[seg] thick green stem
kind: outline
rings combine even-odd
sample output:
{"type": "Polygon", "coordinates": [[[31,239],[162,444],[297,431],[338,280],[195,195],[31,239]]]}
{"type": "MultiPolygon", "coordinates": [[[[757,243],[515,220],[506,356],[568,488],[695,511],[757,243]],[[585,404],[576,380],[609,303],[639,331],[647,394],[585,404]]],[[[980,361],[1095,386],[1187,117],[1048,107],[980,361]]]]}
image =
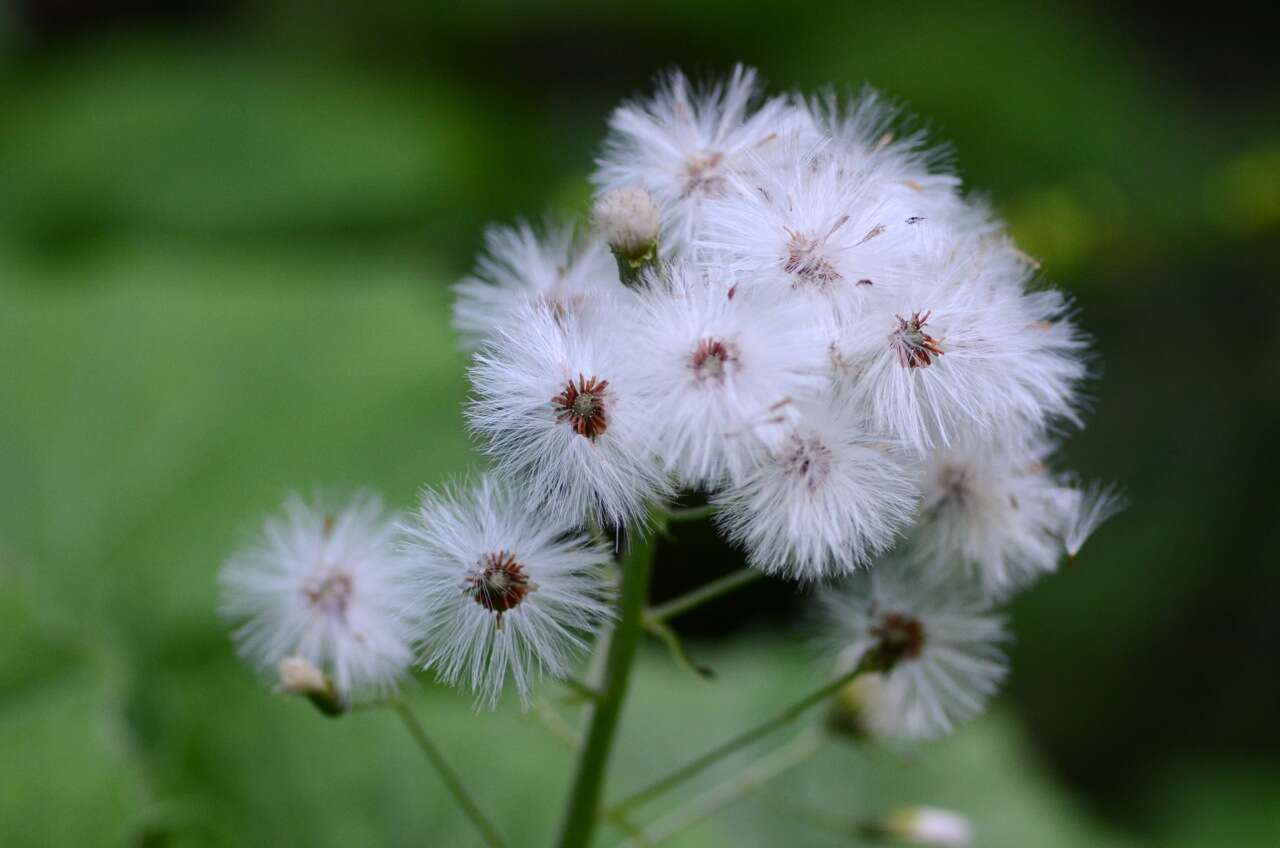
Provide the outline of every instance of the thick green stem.
{"type": "Polygon", "coordinates": [[[622,579],[618,618],[609,643],[604,678],[599,686],[598,696],[590,706],[590,721],[585,742],[580,753],[572,791],[558,843],[561,848],[584,848],[589,845],[597,823],[603,781],[644,622],[652,562],[656,545],[656,532],[644,535],[638,534],[630,540],[630,548],[622,563],[622,579]]]}
{"type": "Polygon", "coordinates": [[[752,568],[743,568],[723,576],[685,594],[652,608],[648,613],[648,618],[652,621],[664,621],[678,616],[700,605],[751,583],[763,577],[763,572],[752,568]]]}
{"type": "Polygon", "coordinates": [[[624,814],[690,779],[721,760],[796,719],[806,711],[834,694],[863,672],[877,669],[877,663],[870,655],[854,669],[817,689],[768,719],[746,730],[629,796],[609,808],[611,813],[624,814]]]}
{"type": "Polygon", "coordinates": [[[485,843],[492,848],[502,848],[504,842],[495,827],[483,813],[474,799],[466,789],[459,776],[447,762],[441,752],[427,734],[424,728],[407,705],[397,699],[391,704],[406,726],[412,736],[464,812],[480,832],[485,843]]]}

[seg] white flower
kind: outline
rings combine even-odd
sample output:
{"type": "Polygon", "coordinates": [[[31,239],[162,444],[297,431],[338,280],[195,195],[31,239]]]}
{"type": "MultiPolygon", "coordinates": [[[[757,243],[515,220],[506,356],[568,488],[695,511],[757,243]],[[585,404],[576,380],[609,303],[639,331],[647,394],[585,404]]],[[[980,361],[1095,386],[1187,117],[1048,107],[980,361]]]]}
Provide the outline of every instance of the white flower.
{"type": "Polygon", "coordinates": [[[557,678],[567,676],[573,656],[586,645],[587,639],[610,614],[607,586],[599,570],[610,560],[607,550],[589,543],[585,536],[569,534],[569,523],[553,518],[523,491],[506,487],[486,476],[472,488],[425,493],[415,519],[402,525],[405,555],[412,561],[419,602],[428,622],[424,642],[423,664],[451,686],[462,680],[475,691],[478,703],[494,705],[508,678],[526,704],[531,683],[541,672],[557,678]]]}
{"type": "Polygon", "coordinates": [[[1076,492],[1077,496],[1065,526],[1063,538],[1069,561],[1077,555],[1085,542],[1097,527],[1124,509],[1127,505],[1126,500],[1115,486],[1092,483],[1076,492]]]}
{"type": "Polygon", "coordinates": [[[647,411],[625,376],[630,348],[620,342],[626,332],[616,317],[621,307],[612,307],[613,319],[597,325],[535,305],[524,308],[477,353],[469,373],[474,397],[466,412],[469,427],[482,438],[501,475],[527,482],[534,503],[545,504],[572,523],[594,518],[617,526],[642,518],[649,502],[668,489],[652,450],[647,411]]]}
{"type": "Polygon", "coordinates": [[[716,521],[734,543],[746,548],[749,564],[772,574],[782,574],[799,580],[813,580],[851,571],[887,549],[917,503],[910,476],[893,445],[862,430],[858,412],[846,400],[835,396],[799,404],[798,417],[779,442],[741,481],[713,498],[720,509],[716,521]]]}
{"type": "Polygon", "coordinates": [[[1045,468],[1043,445],[1022,446],[1015,443],[1002,445],[962,445],[935,451],[922,462],[920,485],[922,493],[920,512],[912,537],[914,558],[935,575],[949,576],[958,569],[977,580],[985,592],[1001,598],[1055,569],[1062,554],[1061,532],[1079,500],[1077,492],[1060,484],[1045,468]]]}
{"type": "Polygon", "coordinates": [[[644,253],[654,248],[659,238],[660,232],[659,212],[649,191],[640,185],[629,185],[603,192],[593,204],[592,219],[613,251],[628,258],[638,258],[644,253]]]}
{"type": "Polygon", "coordinates": [[[872,571],[852,576],[844,586],[824,597],[825,612],[838,644],[840,668],[853,669],[873,650],[876,663],[889,666],[887,671],[862,672],[840,696],[843,704],[856,710],[859,723],[872,734],[907,739],[927,739],[950,732],[955,725],[980,713],[1005,676],[1006,663],[1000,646],[1007,638],[1002,619],[990,613],[987,601],[970,586],[954,581],[942,585],[923,580],[903,563],[895,559],[877,565],[872,571]]]}
{"type": "Polygon", "coordinates": [[[706,203],[706,226],[698,247],[733,274],[749,279],[753,285],[766,285],[810,302],[816,316],[833,310],[840,317],[858,312],[878,289],[897,284],[911,237],[912,217],[879,202],[869,191],[867,178],[850,176],[838,159],[824,154],[822,147],[804,151],[791,144],[786,158],[775,166],[763,165],[751,174],[730,176],[728,189],[706,203]]]}
{"type": "Polygon", "coordinates": [[[960,242],[936,240],[911,260],[900,285],[877,290],[859,315],[846,322],[838,347],[838,358],[859,404],[865,408],[875,428],[891,434],[921,451],[971,435],[990,441],[1038,427],[1057,417],[1077,423],[1076,388],[1087,372],[1082,357],[1086,343],[1063,314],[1067,306],[1061,295],[1051,290],[1023,293],[1029,269],[1009,251],[972,238],[960,242]]]}
{"type": "Polygon", "coordinates": [[[568,224],[548,224],[542,237],[527,223],[522,222],[513,227],[493,226],[485,234],[486,247],[472,275],[456,284],[453,322],[465,349],[474,349],[495,332],[508,324],[523,306],[531,302],[543,304],[560,313],[581,313],[584,306],[598,297],[617,293],[621,289],[616,266],[606,247],[598,237],[575,237],[574,228],[568,224]]]}
{"type": "Polygon", "coordinates": [[[405,603],[406,569],[393,549],[394,523],[377,498],[362,494],[340,511],[330,513],[292,497],[286,502],[283,515],[268,519],[259,540],[226,562],[221,573],[224,615],[241,623],[234,635],[241,654],[264,674],[288,671],[282,664],[288,659],[305,661],[331,677],[339,696],[348,703],[354,693],[385,694],[411,663],[415,620],[405,603]]]}
{"type": "Polygon", "coordinates": [[[739,287],[706,277],[685,263],[674,266],[640,295],[636,314],[630,321],[635,351],[643,353],[632,358],[632,380],[652,419],[654,438],[666,467],[688,485],[715,484],[727,475],[739,479],[766,447],[776,446],[785,432],[784,424],[795,418],[796,400],[823,392],[830,383],[829,351],[821,336],[808,325],[800,305],[775,297],[771,292],[739,287]]]}
{"type": "Polygon", "coordinates": [[[616,109],[609,121],[610,131],[592,181],[603,191],[639,184],[652,193],[662,211],[663,229],[662,250],[665,257],[686,256],[704,222],[703,202],[725,190],[727,176],[749,164],[750,157],[764,154],[788,128],[790,110],[782,97],[769,100],[753,113],[752,106],[757,97],[756,72],[737,65],[728,81],[691,93],[689,81],[678,71],[663,80],[656,95],[649,102],[624,104],[616,109]]]}

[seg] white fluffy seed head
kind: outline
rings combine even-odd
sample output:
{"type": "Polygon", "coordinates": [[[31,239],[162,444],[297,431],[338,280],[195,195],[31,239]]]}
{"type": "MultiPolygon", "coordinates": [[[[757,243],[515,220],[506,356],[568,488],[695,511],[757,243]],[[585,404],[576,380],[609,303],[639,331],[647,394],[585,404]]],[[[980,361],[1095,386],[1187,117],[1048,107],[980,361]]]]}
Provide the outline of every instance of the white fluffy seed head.
{"type": "Polygon", "coordinates": [[[586,647],[594,631],[611,616],[608,585],[603,570],[610,552],[577,533],[551,510],[538,509],[528,493],[485,476],[473,485],[448,487],[443,493],[425,492],[415,517],[403,523],[404,553],[412,564],[416,600],[427,619],[422,662],[448,684],[464,683],[475,692],[478,705],[493,706],[509,680],[526,706],[531,686],[542,673],[558,679],[570,673],[572,660],[586,647]]]}
{"type": "Polygon", "coordinates": [[[592,211],[593,220],[606,241],[614,252],[628,258],[638,258],[648,251],[655,249],[659,238],[659,211],[649,191],[639,184],[625,186],[605,191],[596,198],[592,211]]]}
{"type": "Polygon", "coordinates": [[[933,577],[946,580],[957,573],[972,580],[993,597],[1004,598],[1057,568],[1063,553],[1062,531],[1079,502],[1077,493],[1057,480],[1046,468],[1048,449],[1043,443],[1035,442],[1029,445],[959,445],[929,454],[920,465],[921,506],[911,536],[912,557],[933,577]]]}
{"type": "Polygon", "coordinates": [[[849,579],[841,588],[823,595],[823,606],[842,670],[854,669],[869,651],[888,652],[895,659],[888,672],[865,673],[856,678],[840,700],[866,731],[882,736],[904,739],[926,739],[949,733],[955,725],[980,713],[1005,676],[1006,664],[1000,645],[1008,639],[1001,619],[989,613],[989,601],[970,584],[957,580],[941,585],[920,578],[904,563],[891,559],[849,579]]]}
{"type": "Polygon", "coordinates": [[[877,287],[862,311],[843,326],[838,344],[839,359],[846,382],[875,428],[902,440],[918,451],[963,440],[1002,441],[1041,429],[1054,419],[1078,423],[1078,386],[1085,376],[1084,340],[1065,316],[1067,305],[1057,292],[1025,293],[1029,269],[1005,249],[976,238],[956,240],[923,223],[917,250],[906,256],[898,285],[877,287]]]}
{"type": "Polygon", "coordinates": [[[333,512],[291,496],[281,514],[268,519],[258,539],[227,561],[221,573],[223,613],[238,624],[234,636],[241,654],[266,676],[280,675],[281,684],[301,683],[303,663],[330,678],[339,697],[348,702],[357,694],[381,695],[391,690],[411,662],[411,645],[420,620],[405,601],[406,567],[393,548],[394,520],[373,495],[359,495],[343,508],[333,512]]]}
{"type": "Polygon", "coordinates": [[[615,263],[604,243],[595,236],[579,236],[568,223],[547,223],[541,233],[523,221],[514,226],[492,226],[485,234],[485,249],[472,274],[454,286],[453,322],[465,349],[475,349],[510,322],[528,304],[542,305],[556,313],[585,315],[597,299],[616,295],[621,288],[615,263]]]}
{"type": "Polygon", "coordinates": [[[649,503],[670,489],[655,457],[648,415],[633,383],[627,379],[629,349],[616,342],[625,336],[625,306],[619,302],[604,305],[598,321],[589,322],[536,305],[526,306],[476,354],[469,374],[474,397],[465,414],[472,430],[481,438],[500,475],[524,483],[536,503],[552,504],[566,520],[581,524],[593,519],[615,526],[642,520],[649,503]]]}
{"type": "Polygon", "coordinates": [[[737,65],[727,81],[697,90],[682,73],[674,72],[663,79],[656,94],[650,100],[625,104],[615,109],[593,181],[603,192],[637,184],[650,191],[662,214],[662,254],[668,258],[687,257],[706,220],[703,203],[724,191],[729,176],[751,165],[751,157],[765,154],[794,123],[793,110],[783,98],[774,98],[755,107],[760,95],[755,72],[737,65]]]}
{"type": "Polygon", "coordinates": [[[765,290],[738,287],[729,279],[709,278],[688,264],[673,265],[637,299],[637,307],[630,320],[632,353],[629,373],[651,422],[650,428],[661,461],[688,486],[713,488],[728,479],[739,479],[786,434],[786,424],[796,419],[796,399],[817,394],[829,385],[829,356],[822,336],[813,332],[800,305],[765,290]]]}
{"type": "Polygon", "coordinates": [[[831,396],[798,404],[796,421],[788,424],[782,439],[738,482],[713,497],[720,509],[716,522],[733,543],[745,548],[752,567],[800,580],[814,580],[850,573],[890,548],[917,503],[911,476],[899,451],[888,441],[865,432],[858,411],[842,397],[831,396]]]}

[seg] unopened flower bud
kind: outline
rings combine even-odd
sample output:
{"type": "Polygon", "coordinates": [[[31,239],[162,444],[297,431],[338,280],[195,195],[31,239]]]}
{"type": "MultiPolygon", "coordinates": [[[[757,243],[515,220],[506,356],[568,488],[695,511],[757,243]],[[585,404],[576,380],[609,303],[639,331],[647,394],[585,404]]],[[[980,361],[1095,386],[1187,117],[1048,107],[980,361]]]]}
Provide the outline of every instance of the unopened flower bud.
{"type": "Polygon", "coordinates": [[[829,731],[860,740],[871,734],[873,730],[868,720],[868,711],[871,704],[878,698],[883,699],[883,675],[876,673],[863,673],[840,689],[832,701],[832,705],[826,724],[829,731]]]}
{"type": "Polygon", "coordinates": [[[310,661],[300,656],[291,656],[281,661],[278,667],[280,691],[292,694],[306,696],[324,715],[335,716],[345,713],[347,708],[338,696],[332,680],[310,661]]]}
{"type": "Polygon", "coordinates": [[[593,219],[605,238],[617,260],[622,281],[629,285],[634,285],[642,269],[656,261],[657,257],[660,221],[659,212],[650,193],[641,185],[630,185],[603,193],[597,199],[593,208],[593,219]]]}
{"type": "Polygon", "coordinates": [[[881,821],[870,826],[868,830],[914,845],[927,846],[931,848],[965,848],[972,843],[972,828],[968,820],[960,814],[943,809],[922,806],[902,808],[892,811],[881,821]]]}

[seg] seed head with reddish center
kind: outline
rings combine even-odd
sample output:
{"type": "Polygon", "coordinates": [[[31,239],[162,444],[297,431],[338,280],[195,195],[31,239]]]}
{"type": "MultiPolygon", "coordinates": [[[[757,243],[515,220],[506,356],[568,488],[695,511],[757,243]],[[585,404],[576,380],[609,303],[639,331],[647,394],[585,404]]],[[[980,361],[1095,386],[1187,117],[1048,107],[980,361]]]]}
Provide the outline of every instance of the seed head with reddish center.
{"type": "Polygon", "coordinates": [[[464,590],[476,603],[488,610],[496,613],[500,625],[501,615],[522,603],[528,594],[536,589],[523,566],[511,552],[503,550],[496,553],[487,553],[482,557],[475,570],[465,578],[466,586],[464,590]]]}
{"type": "Polygon", "coordinates": [[[932,356],[942,356],[944,352],[939,346],[940,341],[923,332],[932,311],[927,311],[922,314],[914,311],[910,319],[905,319],[900,316],[895,316],[898,326],[890,337],[892,346],[898,357],[899,361],[904,367],[913,368],[929,366],[933,363],[932,356]]]}
{"type": "Polygon", "coordinates": [[[573,380],[568,381],[564,390],[550,400],[557,408],[555,414],[557,420],[568,424],[580,435],[592,440],[604,433],[608,425],[606,410],[606,400],[604,394],[609,384],[609,380],[599,380],[594,376],[587,378],[579,373],[576,385],[573,380]]]}
{"type": "Polygon", "coordinates": [[[925,632],[921,621],[914,616],[896,612],[886,612],[868,630],[869,635],[878,641],[874,648],[880,661],[890,668],[899,661],[916,659],[920,654],[925,642],[925,632]]]}
{"type": "Polygon", "coordinates": [[[714,381],[723,384],[727,372],[738,364],[739,358],[736,348],[732,343],[716,338],[704,338],[698,345],[690,357],[689,364],[699,382],[714,381]]]}

